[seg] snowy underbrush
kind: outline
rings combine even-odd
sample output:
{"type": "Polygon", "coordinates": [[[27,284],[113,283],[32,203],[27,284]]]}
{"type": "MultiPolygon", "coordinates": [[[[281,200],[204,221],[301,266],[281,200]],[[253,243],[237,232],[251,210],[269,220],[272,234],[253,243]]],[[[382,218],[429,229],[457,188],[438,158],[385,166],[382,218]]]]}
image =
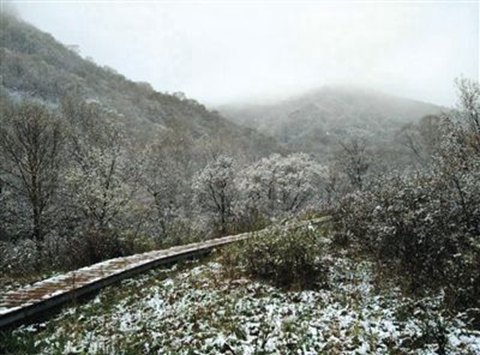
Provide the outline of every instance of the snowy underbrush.
{"type": "Polygon", "coordinates": [[[112,258],[139,253],[155,249],[157,245],[152,239],[145,237],[140,237],[127,234],[119,235],[112,233],[89,232],[75,236],[59,236],[49,235],[41,242],[36,242],[31,239],[22,239],[11,241],[0,241],[0,268],[3,276],[11,278],[33,278],[39,274],[51,273],[57,271],[65,271],[74,269],[112,258]]]}
{"type": "Polygon", "coordinates": [[[402,278],[407,291],[420,295],[426,290],[445,291],[445,300],[450,308],[461,310],[480,307],[480,161],[477,156],[464,168],[453,166],[442,167],[435,170],[417,173],[412,176],[387,176],[378,179],[372,188],[351,194],[341,199],[334,214],[340,239],[348,242],[353,246],[371,255],[387,270],[392,271],[392,275],[402,278]]]}
{"type": "Polygon", "coordinates": [[[327,240],[321,236],[321,231],[311,225],[309,228],[301,228],[290,230],[283,228],[274,228],[267,231],[252,235],[247,241],[230,246],[222,250],[222,262],[231,276],[236,277],[244,275],[269,282],[275,285],[289,290],[316,289],[324,286],[327,282],[327,268],[322,261],[322,256],[325,252],[327,240]]]}
{"type": "Polygon", "coordinates": [[[217,261],[188,265],[182,271],[176,268],[154,271],[105,290],[89,303],[63,311],[60,315],[48,322],[19,328],[11,333],[2,335],[3,352],[44,354],[65,353],[114,354],[150,353],[169,354],[316,354],[320,353],[339,354],[399,354],[404,353],[427,354],[441,353],[476,354],[480,353],[480,332],[473,330],[463,314],[447,316],[440,307],[442,295],[420,299],[403,298],[396,287],[382,292],[376,290],[371,262],[341,256],[324,256],[324,262],[330,265],[328,276],[330,288],[313,291],[287,292],[269,285],[244,278],[231,278],[222,264],[217,261]]]}

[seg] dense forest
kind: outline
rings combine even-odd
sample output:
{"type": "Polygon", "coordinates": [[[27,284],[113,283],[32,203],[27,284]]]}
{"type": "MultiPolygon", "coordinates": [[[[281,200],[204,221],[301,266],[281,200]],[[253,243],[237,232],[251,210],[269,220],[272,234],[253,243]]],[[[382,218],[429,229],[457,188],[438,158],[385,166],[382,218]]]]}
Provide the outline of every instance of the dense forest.
{"type": "MultiPolygon", "coordinates": [[[[327,215],[333,218],[329,231],[335,249],[374,261],[376,273],[396,282],[408,296],[420,297],[442,292],[442,307],[452,314],[464,311],[475,330],[480,324],[480,88],[477,81],[457,79],[458,107],[447,108],[353,88],[325,87],[314,92],[271,105],[222,106],[215,111],[182,94],[156,92],[149,84],[133,82],[108,67],[101,67],[14,16],[0,14],[0,264],[2,284],[21,277],[37,278],[52,272],[70,270],[110,258],[262,228],[295,218],[305,219],[327,215]]],[[[286,234],[278,232],[222,256],[233,265],[241,264],[246,273],[281,288],[324,288],[328,266],[319,260],[319,245],[308,233],[286,234]]],[[[446,344],[435,337],[440,352],[446,344]]]]}

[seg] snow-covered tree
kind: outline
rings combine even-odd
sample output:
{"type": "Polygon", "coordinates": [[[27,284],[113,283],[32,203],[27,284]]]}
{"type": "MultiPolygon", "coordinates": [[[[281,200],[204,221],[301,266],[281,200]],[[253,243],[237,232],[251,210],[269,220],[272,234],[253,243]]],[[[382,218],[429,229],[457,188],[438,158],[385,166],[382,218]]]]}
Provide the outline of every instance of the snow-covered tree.
{"type": "Polygon", "coordinates": [[[258,212],[267,216],[287,215],[297,213],[314,201],[318,201],[324,191],[327,174],[327,169],[313,160],[307,154],[297,153],[283,157],[278,154],[274,154],[267,158],[262,159],[244,169],[236,180],[237,186],[242,195],[240,207],[254,213],[258,212]]]}
{"type": "Polygon", "coordinates": [[[237,193],[234,182],[235,164],[232,158],[225,156],[221,156],[208,164],[196,177],[193,185],[195,193],[196,201],[201,210],[209,215],[217,225],[220,233],[226,233],[233,216],[233,211],[232,209],[234,200],[237,193]]]}
{"type": "Polygon", "coordinates": [[[191,180],[194,173],[195,165],[192,149],[193,145],[192,139],[181,132],[170,130],[156,139],[154,143],[148,145],[143,152],[142,164],[141,185],[148,193],[153,201],[153,206],[156,212],[154,215],[154,224],[160,226],[160,233],[167,234],[172,224],[176,218],[184,217],[188,214],[192,195],[191,180]]]}
{"type": "Polygon", "coordinates": [[[468,126],[471,132],[476,134],[480,134],[480,84],[476,81],[464,78],[456,80],[459,97],[459,111],[463,119],[468,126]]]}
{"type": "Polygon", "coordinates": [[[77,218],[83,219],[82,224],[86,224],[89,228],[106,229],[116,222],[120,222],[131,206],[133,190],[133,182],[137,169],[132,164],[128,154],[129,144],[114,114],[110,112],[105,112],[101,106],[82,102],[67,101],[63,102],[63,110],[72,126],[68,136],[69,155],[71,163],[65,177],[68,196],[77,218]]]}

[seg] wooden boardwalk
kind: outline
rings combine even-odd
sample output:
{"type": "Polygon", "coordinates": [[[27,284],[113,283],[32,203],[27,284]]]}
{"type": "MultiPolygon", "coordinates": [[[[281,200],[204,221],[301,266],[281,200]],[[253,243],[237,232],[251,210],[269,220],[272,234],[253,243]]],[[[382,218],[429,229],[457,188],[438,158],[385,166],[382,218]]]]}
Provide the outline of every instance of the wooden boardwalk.
{"type": "MultiPolygon", "coordinates": [[[[28,320],[62,304],[70,303],[77,298],[96,291],[113,283],[149,270],[158,266],[173,263],[187,258],[198,257],[208,253],[213,249],[228,244],[246,239],[255,233],[262,233],[269,229],[258,232],[246,233],[214,239],[197,243],[172,247],[172,248],[112,259],[44,280],[14,291],[10,291],[0,295],[0,329],[10,327],[28,320]]],[[[321,218],[287,225],[284,228],[293,229],[314,224],[320,224],[328,220],[328,218],[321,218]]]]}

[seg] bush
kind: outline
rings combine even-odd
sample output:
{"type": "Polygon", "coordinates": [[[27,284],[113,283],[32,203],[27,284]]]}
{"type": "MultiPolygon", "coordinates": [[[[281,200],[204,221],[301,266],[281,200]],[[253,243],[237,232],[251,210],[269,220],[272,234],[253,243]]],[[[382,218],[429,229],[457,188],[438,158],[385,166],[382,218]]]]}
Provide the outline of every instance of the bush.
{"type": "Polygon", "coordinates": [[[255,235],[247,240],[242,247],[237,249],[233,259],[231,253],[223,258],[231,263],[235,259],[243,267],[246,273],[254,277],[270,281],[277,286],[293,289],[310,289],[320,287],[326,282],[327,270],[321,261],[322,247],[319,235],[308,229],[303,228],[291,231],[277,229],[255,235]]]}
{"type": "Polygon", "coordinates": [[[0,242],[0,268],[4,275],[17,276],[25,276],[64,270],[70,270],[74,269],[112,258],[140,253],[155,249],[155,243],[151,238],[142,235],[138,236],[128,232],[118,236],[111,232],[104,232],[94,231],[84,235],[76,235],[72,237],[52,235],[47,236],[44,241],[40,243],[28,238],[24,238],[14,241],[0,242]]]}
{"type": "Polygon", "coordinates": [[[24,275],[36,272],[40,261],[39,251],[34,241],[30,239],[23,239],[16,242],[0,242],[0,269],[2,270],[2,274],[6,275],[7,274],[24,275]]]}
{"type": "MultiPolygon", "coordinates": [[[[443,290],[448,306],[467,311],[480,306],[480,123],[480,88],[476,82],[461,78],[457,83],[460,95],[460,104],[457,110],[452,110],[434,122],[433,134],[426,132],[431,144],[427,143],[429,159],[415,175],[385,177],[371,185],[370,189],[347,196],[338,204],[335,215],[340,235],[365,251],[373,253],[387,270],[396,270],[402,281],[407,280],[410,291],[421,292],[427,289],[443,290]]],[[[480,316],[476,317],[480,324],[480,316]]]]}
{"type": "Polygon", "coordinates": [[[419,293],[429,289],[444,289],[448,305],[462,309],[479,306],[480,278],[478,271],[480,267],[479,229],[480,225],[480,166],[473,164],[464,170],[450,168],[448,161],[439,161],[438,167],[410,176],[383,177],[368,191],[358,192],[345,197],[338,205],[335,215],[337,226],[343,236],[347,236],[353,245],[375,256],[381,266],[397,272],[406,283],[408,292],[419,293]]]}
{"type": "Polygon", "coordinates": [[[92,230],[70,238],[66,239],[63,245],[69,248],[64,251],[66,256],[63,267],[74,268],[89,265],[109,259],[119,257],[140,253],[152,250],[156,248],[156,242],[151,238],[144,235],[137,235],[130,231],[126,231],[122,233],[108,230],[101,231],[99,230],[92,230]]]}

